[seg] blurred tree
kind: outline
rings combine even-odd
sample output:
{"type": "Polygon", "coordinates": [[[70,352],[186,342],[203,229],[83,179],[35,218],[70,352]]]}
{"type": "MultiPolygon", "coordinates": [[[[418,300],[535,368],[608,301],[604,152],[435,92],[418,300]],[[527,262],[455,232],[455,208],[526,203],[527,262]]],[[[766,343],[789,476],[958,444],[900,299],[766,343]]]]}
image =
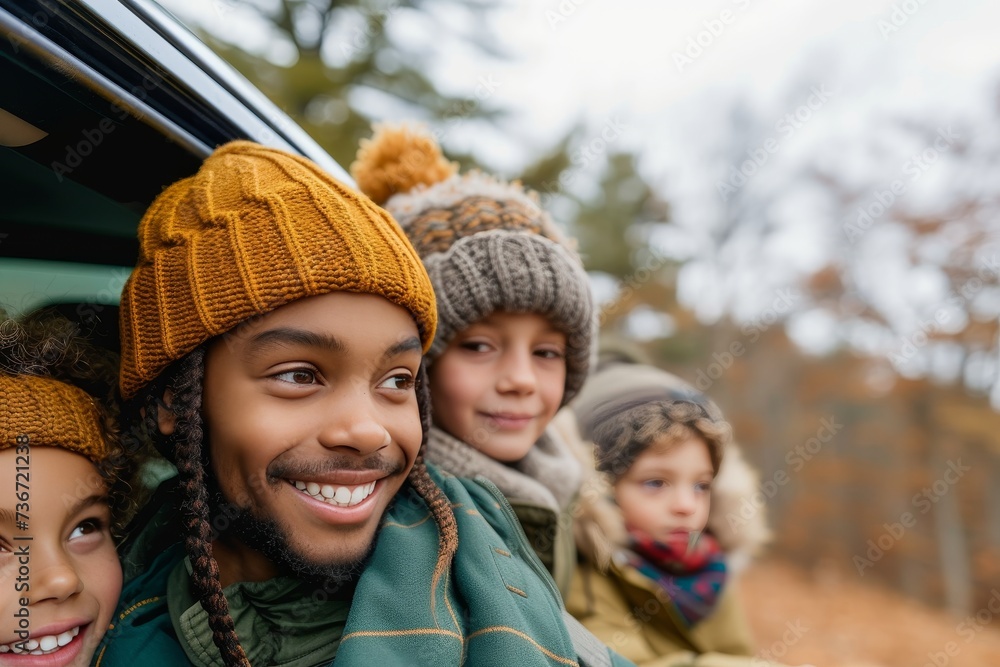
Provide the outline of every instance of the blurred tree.
{"type": "Polygon", "coordinates": [[[200,36],[308,131],[341,165],[351,164],[360,139],[371,135],[370,122],[389,117],[444,122],[443,127],[469,119],[491,119],[498,113],[486,101],[492,92],[488,78],[467,83],[472,95],[450,94],[428,74],[449,51],[475,51],[479,59],[504,58],[504,54],[489,25],[489,12],[496,4],[472,0],[251,0],[244,2],[213,0],[217,16],[194,13],[172,0],[163,3],[200,31],[200,36]],[[243,21],[255,19],[267,36],[265,46],[247,50],[234,36],[221,30],[216,19],[229,20],[239,11],[243,21]]]}
{"type": "Polygon", "coordinates": [[[641,233],[644,225],[667,221],[669,214],[668,204],[657,197],[649,184],[638,171],[636,156],[630,153],[618,152],[600,156],[602,164],[598,170],[574,164],[572,145],[582,142],[586,134],[583,128],[575,127],[552,151],[524,170],[520,180],[541,194],[546,207],[565,212],[588,270],[603,272],[624,280],[639,267],[640,253],[648,247],[641,233]],[[590,192],[580,187],[583,182],[592,185],[598,178],[600,184],[590,192]]]}

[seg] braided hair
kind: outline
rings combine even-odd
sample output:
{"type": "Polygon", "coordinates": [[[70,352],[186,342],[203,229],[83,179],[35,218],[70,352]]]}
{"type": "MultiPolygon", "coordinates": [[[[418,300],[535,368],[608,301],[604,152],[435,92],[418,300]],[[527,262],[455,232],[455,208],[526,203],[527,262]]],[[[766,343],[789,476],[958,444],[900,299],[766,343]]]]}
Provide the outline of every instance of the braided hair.
{"type": "MultiPolygon", "coordinates": [[[[159,399],[166,387],[173,392],[172,410],[177,419],[174,434],[158,445],[176,463],[183,500],[184,545],[192,566],[192,584],[201,605],[207,613],[213,639],[227,667],[249,667],[249,662],[239,639],[220,580],[218,564],[212,553],[209,494],[205,472],[207,461],[201,412],[205,349],[205,344],[175,364],[167,380],[156,382],[137,398],[136,408],[141,403],[145,430],[155,439],[163,440],[158,427],[157,410],[166,408],[159,399]]],[[[457,524],[449,500],[429,475],[424,459],[426,441],[431,422],[430,396],[425,367],[421,364],[415,384],[422,431],[421,446],[407,480],[428,507],[439,532],[439,546],[434,577],[435,584],[449,568],[458,544],[457,524]]]]}
{"type": "Polygon", "coordinates": [[[184,531],[184,546],[192,567],[191,579],[195,594],[207,614],[213,641],[220,651],[224,664],[228,667],[249,667],[250,663],[239,640],[221,583],[218,564],[213,554],[211,535],[209,496],[205,475],[207,457],[204,448],[204,432],[201,414],[205,349],[203,345],[176,363],[166,382],[157,382],[137,398],[143,409],[141,413],[146,431],[157,443],[160,450],[176,464],[182,497],[182,520],[184,531]],[[167,438],[159,434],[158,409],[169,409],[176,417],[176,426],[173,434],[167,438]],[[173,392],[172,404],[168,408],[159,398],[167,387],[173,392]]]}

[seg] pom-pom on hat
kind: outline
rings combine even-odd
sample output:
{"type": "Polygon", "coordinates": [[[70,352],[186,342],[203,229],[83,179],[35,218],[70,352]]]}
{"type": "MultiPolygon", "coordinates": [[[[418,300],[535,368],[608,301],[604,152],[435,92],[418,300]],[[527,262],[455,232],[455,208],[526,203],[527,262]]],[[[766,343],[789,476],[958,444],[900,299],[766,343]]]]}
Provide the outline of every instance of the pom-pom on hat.
{"type": "Polygon", "coordinates": [[[158,196],[139,223],[140,254],[137,266],[124,288],[121,303],[122,362],[120,384],[124,398],[131,398],[175,361],[181,359],[209,339],[227,332],[243,321],[299,299],[335,291],[376,294],[411,312],[426,352],[435,335],[436,315],[433,291],[422,262],[398,225],[367,197],[342,184],[306,158],[246,141],[235,141],[220,147],[208,157],[195,175],[174,183],[158,196]]]}
{"type": "Polygon", "coordinates": [[[438,330],[427,357],[433,361],[458,333],[495,312],[534,313],[545,317],[567,337],[567,374],[562,403],[566,404],[581,388],[592,364],[596,317],[586,273],[570,242],[541,207],[536,196],[516,182],[510,183],[478,171],[457,175],[457,166],[445,159],[436,141],[423,129],[404,126],[376,125],[374,137],[363,141],[351,171],[363,191],[388,210],[401,225],[424,262],[434,287],[438,309],[438,330]]]}
{"type": "Polygon", "coordinates": [[[59,447],[84,456],[96,463],[109,456],[110,449],[101,426],[102,417],[95,400],[81,389],[49,377],[0,373],[0,450],[17,447],[21,445],[59,447]]]}

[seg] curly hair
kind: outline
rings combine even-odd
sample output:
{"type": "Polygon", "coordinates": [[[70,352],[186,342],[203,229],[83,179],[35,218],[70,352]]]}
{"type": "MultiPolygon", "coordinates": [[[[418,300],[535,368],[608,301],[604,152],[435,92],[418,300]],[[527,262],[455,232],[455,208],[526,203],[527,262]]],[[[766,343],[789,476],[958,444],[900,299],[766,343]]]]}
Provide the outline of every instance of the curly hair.
{"type": "MultiPolygon", "coordinates": [[[[207,614],[213,638],[226,667],[249,667],[249,662],[237,633],[221,583],[218,563],[213,556],[210,496],[206,471],[210,466],[201,411],[206,343],[176,363],[126,405],[125,419],[141,426],[159,450],[176,464],[183,498],[184,547],[192,565],[191,581],[200,603],[207,614]],[[168,408],[177,418],[173,434],[165,437],[158,428],[158,412],[168,408]],[[169,408],[160,401],[167,388],[174,394],[169,408]]],[[[449,500],[431,478],[424,462],[425,445],[430,425],[430,397],[425,367],[422,363],[415,381],[422,432],[421,448],[406,481],[426,504],[438,528],[439,548],[434,576],[435,582],[448,571],[458,545],[457,523],[449,500]]]]}
{"type": "Polygon", "coordinates": [[[669,448],[687,439],[700,438],[707,443],[714,474],[718,473],[724,451],[733,438],[730,425],[700,403],[693,400],[658,400],[631,404],[620,410],[609,412],[604,419],[598,419],[592,429],[597,469],[609,476],[612,482],[617,481],[627,471],[642,452],[651,447],[669,448]]]}
{"type": "Polygon", "coordinates": [[[50,310],[38,310],[19,319],[12,318],[0,309],[0,373],[8,375],[28,375],[51,378],[82,389],[94,398],[99,415],[102,435],[108,446],[109,455],[94,464],[107,487],[109,503],[112,513],[112,532],[119,540],[128,521],[139,507],[141,494],[136,492],[139,470],[148,455],[143,447],[130,448],[121,436],[118,426],[119,408],[117,393],[118,357],[114,352],[92,344],[81,332],[78,325],[50,310]]]}

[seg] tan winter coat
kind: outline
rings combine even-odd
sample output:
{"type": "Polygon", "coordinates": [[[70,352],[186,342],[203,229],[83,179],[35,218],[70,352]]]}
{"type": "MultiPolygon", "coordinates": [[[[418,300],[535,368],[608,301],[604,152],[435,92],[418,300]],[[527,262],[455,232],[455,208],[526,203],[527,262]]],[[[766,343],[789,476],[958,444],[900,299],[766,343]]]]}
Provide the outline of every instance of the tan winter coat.
{"type": "Polygon", "coordinates": [[[566,442],[573,444],[585,471],[575,515],[574,531],[580,560],[566,598],[567,610],[604,642],[625,657],[644,667],[755,667],[774,664],[752,656],[754,648],[746,617],[737,593],[736,577],[770,536],[763,511],[730,527],[727,515],[739,516],[740,500],[757,490],[758,477],[734,444],[727,450],[713,488],[709,526],[726,553],[728,577],[715,612],[688,630],[660,587],[625,562],[621,554],[627,538],[624,522],[608,484],[593,468],[592,444],[581,439],[573,411],[565,409],[552,424],[566,442]]]}

